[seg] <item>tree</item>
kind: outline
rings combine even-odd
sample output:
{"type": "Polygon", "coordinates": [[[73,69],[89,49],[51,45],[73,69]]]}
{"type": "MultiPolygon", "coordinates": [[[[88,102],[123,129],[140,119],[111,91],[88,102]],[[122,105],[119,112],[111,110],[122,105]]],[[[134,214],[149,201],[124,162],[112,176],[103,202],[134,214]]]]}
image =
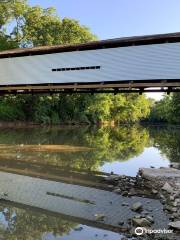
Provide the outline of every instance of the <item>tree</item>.
{"type": "Polygon", "coordinates": [[[180,123],[180,93],[173,93],[171,103],[171,122],[178,123],[180,123]]]}
{"type": "Polygon", "coordinates": [[[55,8],[51,7],[44,9],[39,6],[33,6],[28,5],[26,0],[17,0],[6,3],[0,3],[0,16],[2,16],[0,20],[0,29],[5,29],[6,25],[9,24],[9,36],[21,47],[36,46],[51,45],[73,43],[80,43],[89,41],[97,39],[97,37],[91,33],[87,27],[81,26],[77,20],[65,18],[61,20],[57,14],[55,8]]]}
{"type": "Polygon", "coordinates": [[[19,47],[18,46],[18,44],[7,35],[3,32],[0,31],[0,51],[11,49],[19,47]]]}
{"type": "Polygon", "coordinates": [[[151,109],[151,113],[149,119],[150,121],[154,121],[172,123],[180,123],[180,93],[174,93],[170,96],[164,95],[163,99],[162,99],[154,104],[153,105],[151,109]]]}

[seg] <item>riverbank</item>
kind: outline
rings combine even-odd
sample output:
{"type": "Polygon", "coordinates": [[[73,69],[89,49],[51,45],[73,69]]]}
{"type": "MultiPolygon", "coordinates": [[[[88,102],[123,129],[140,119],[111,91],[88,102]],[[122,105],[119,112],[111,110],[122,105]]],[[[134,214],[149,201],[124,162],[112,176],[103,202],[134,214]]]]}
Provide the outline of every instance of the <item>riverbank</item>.
{"type": "Polygon", "coordinates": [[[1,204],[6,204],[7,208],[13,207],[17,207],[26,211],[32,208],[35,212],[42,211],[48,215],[51,213],[60,214],[75,222],[78,220],[82,224],[93,226],[119,233],[124,235],[123,240],[133,239],[144,240],[158,239],[159,240],[166,239],[175,240],[179,239],[180,233],[180,200],[180,164],[172,164],[170,168],[144,168],[140,169],[136,177],[132,177],[124,175],[106,174],[99,172],[79,172],[75,169],[69,172],[61,167],[46,166],[34,164],[19,164],[19,162],[13,165],[7,162],[1,163],[0,168],[1,192],[0,196],[1,200],[1,204]],[[143,234],[138,236],[135,231],[139,228],[143,229],[143,234]],[[154,231],[163,230],[167,232],[166,234],[155,232],[154,231]],[[78,211],[75,210],[78,206],[78,211]]]}
{"type": "MultiPolygon", "coordinates": [[[[130,198],[133,196],[140,196],[142,197],[156,199],[160,201],[163,207],[163,210],[169,219],[167,224],[168,228],[165,230],[172,231],[172,234],[163,234],[161,233],[149,235],[146,230],[156,230],[156,226],[154,226],[155,220],[162,221],[161,216],[152,216],[152,206],[150,205],[147,211],[147,206],[143,205],[143,203],[139,201],[130,206],[125,201],[122,206],[129,206],[134,211],[138,214],[132,218],[128,219],[129,226],[127,230],[130,234],[127,236],[136,236],[135,231],[136,227],[144,228],[143,235],[142,233],[143,238],[138,239],[151,239],[151,235],[156,239],[172,239],[177,240],[180,236],[180,163],[172,163],[169,168],[144,168],[140,169],[136,177],[134,178],[125,176],[112,175],[105,178],[105,180],[109,185],[112,191],[123,196],[130,198]]],[[[121,221],[120,224],[122,226],[126,223],[121,221]]],[[[156,210],[160,213],[160,209],[156,210]]]]}
{"type": "Polygon", "coordinates": [[[0,128],[29,128],[48,127],[59,127],[63,128],[84,126],[89,127],[89,126],[102,127],[110,127],[127,126],[141,126],[146,127],[150,126],[157,127],[165,127],[176,128],[180,128],[180,124],[173,124],[161,122],[153,123],[155,122],[145,122],[127,123],[116,123],[113,121],[106,121],[94,123],[76,122],[70,122],[55,124],[46,124],[33,122],[19,121],[0,121],[0,128]]]}

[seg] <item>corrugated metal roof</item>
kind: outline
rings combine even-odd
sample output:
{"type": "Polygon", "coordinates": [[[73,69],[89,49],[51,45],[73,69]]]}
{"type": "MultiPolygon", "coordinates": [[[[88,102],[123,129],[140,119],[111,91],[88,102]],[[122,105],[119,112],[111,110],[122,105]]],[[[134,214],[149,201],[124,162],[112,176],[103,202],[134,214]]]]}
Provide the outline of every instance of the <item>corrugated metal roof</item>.
{"type": "Polygon", "coordinates": [[[105,40],[97,41],[92,41],[87,43],[79,44],[58,45],[52,46],[42,46],[31,48],[24,48],[8,50],[0,52],[0,58],[16,57],[34,55],[39,55],[55,53],[64,52],[78,51],[91,50],[106,48],[110,48],[121,47],[136,45],[142,45],[155,44],[169,42],[180,42],[180,32],[175,32],[177,33],[160,34],[152,35],[139,36],[129,37],[118,38],[105,40]]]}

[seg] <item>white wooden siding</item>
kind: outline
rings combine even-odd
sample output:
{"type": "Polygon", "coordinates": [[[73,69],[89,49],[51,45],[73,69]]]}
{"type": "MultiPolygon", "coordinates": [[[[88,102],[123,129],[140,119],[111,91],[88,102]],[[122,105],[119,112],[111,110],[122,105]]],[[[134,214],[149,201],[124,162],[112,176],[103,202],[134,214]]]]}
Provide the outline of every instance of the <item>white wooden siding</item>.
{"type": "Polygon", "coordinates": [[[132,80],[144,80],[167,79],[180,79],[180,43],[166,43],[162,44],[158,44],[135,46],[113,48],[93,50],[79,51],[69,52],[50,54],[30,56],[0,59],[0,85],[32,84],[60,83],[91,82],[121,81],[132,80]],[[87,66],[101,66],[101,69],[91,69],[85,70],[52,72],[52,68],[85,67],[87,66]]]}

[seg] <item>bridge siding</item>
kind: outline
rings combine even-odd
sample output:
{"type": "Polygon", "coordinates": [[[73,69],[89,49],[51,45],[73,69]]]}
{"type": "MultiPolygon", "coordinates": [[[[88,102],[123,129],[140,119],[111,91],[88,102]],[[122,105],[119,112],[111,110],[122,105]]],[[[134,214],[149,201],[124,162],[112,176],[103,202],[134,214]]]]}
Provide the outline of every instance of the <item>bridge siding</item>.
{"type": "Polygon", "coordinates": [[[45,84],[78,83],[93,83],[123,81],[139,81],[155,80],[159,79],[164,80],[175,80],[180,82],[180,42],[175,43],[168,43],[147,45],[123,47],[101,49],[58,53],[31,56],[27,56],[15,58],[6,58],[0,59],[0,85],[18,85],[45,84]],[[100,66],[100,69],[75,70],[73,71],[52,71],[52,69],[61,68],[90,67],[88,66],[100,66]]]}

